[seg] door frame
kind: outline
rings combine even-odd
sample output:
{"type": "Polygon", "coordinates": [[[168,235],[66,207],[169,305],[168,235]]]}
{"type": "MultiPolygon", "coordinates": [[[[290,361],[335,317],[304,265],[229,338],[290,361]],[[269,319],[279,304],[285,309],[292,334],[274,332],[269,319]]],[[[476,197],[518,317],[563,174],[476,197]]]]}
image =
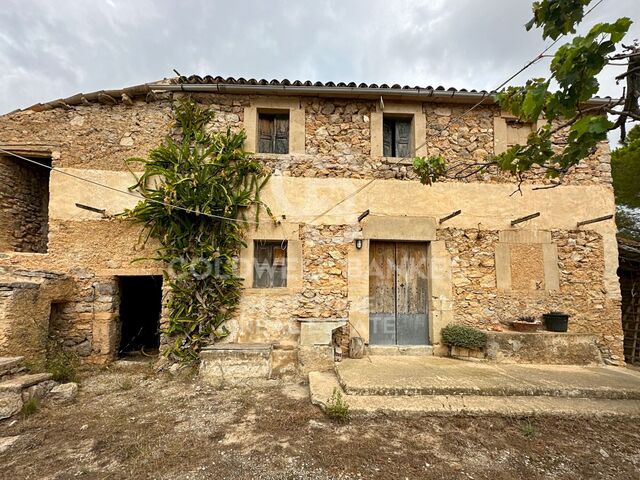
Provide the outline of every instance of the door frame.
{"type": "MultiPolygon", "coordinates": [[[[370,341],[373,334],[371,327],[375,329],[377,323],[385,333],[393,318],[393,333],[376,335],[377,339],[375,345],[404,346],[423,346],[430,345],[428,278],[429,274],[428,270],[427,255],[429,247],[429,242],[415,241],[406,241],[372,240],[377,246],[382,247],[382,256],[375,265],[383,270],[380,282],[376,284],[384,288],[386,275],[384,271],[393,257],[393,267],[391,287],[391,292],[385,292],[378,302],[372,301],[372,292],[369,293],[370,309],[372,304],[379,303],[378,307],[383,307],[383,312],[378,311],[374,314],[370,310],[369,317],[370,341]],[[422,305],[417,309],[425,311],[414,315],[420,316],[420,326],[416,329],[410,319],[411,315],[401,307],[402,301],[401,288],[405,286],[402,282],[407,281],[407,277],[401,279],[401,275],[410,272],[416,274],[414,278],[408,278],[409,282],[417,282],[414,286],[417,293],[419,288],[421,276],[427,285],[421,294],[425,296],[415,305],[422,305]],[[422,271],[407,268],[402,263],[402,254],[411,255],[417,251],[424,255],[424,263],[422,271]],[[420,339],[417,343],[401,343],[402,337],[409,337],[413,340],[420,339]],[[392,298],[385,299],[384,295],[390,293],[392,298]],[[388,313],[385,309],[391,309],[394,313],[388,313]],[[378,318],[373,318],[375,314],[378,318]]],[[[370,242],[369,254],[370,260],[369,283],[371,287],[371,268],[374,264],[372,247],[370,242]]],[[[407,297],[404,298],[406,304],[407,297]]]]}
{"type": "Polygon", "coordinates": [[[362,244],[359,249],[353,241],[348,253],[348,311],[351,336],[358,336],[363,338],[367,345],[369,341],[369,259],[370,241],[387,241],[409,242],[413,241],[428,242],[427,257],[428,287],[428,332],[431,345],[440,345],[440,329],[453,321],[453,302],[451,270],[451,258],[444,241],[436,239],[437,219],[429,217],[391,216],[385,215],[384,217],[370,216],[363,220],[362,233],[354,235],[354,239],[362,239],[362,244]]]}

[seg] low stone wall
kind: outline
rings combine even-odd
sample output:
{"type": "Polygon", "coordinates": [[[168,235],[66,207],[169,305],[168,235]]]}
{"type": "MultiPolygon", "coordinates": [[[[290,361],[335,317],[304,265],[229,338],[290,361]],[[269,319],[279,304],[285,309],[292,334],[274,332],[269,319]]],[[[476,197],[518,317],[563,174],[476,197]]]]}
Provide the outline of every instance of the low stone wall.
{"type": "Polygon", "coordinates": [[[20,281],[14,280],[0,282],[0,356],[24,356],[29,364],[34,367],[42,367],[45,361],[48,342],[50,337],[49,322],[52,302],[71,296],[74,288],[72,280],[62,275],[41,272],[41,276],[34,275],[28,281],[24,278],[20,281]]]}
{"type": "Polygon", "coordinates": [[[503,363],[556,364],[561,365],[579,365],[602,364],[602,356],[597,344],[597,337],[593,335],[583,334],[545,332],[526,333],[514,332],[487,332],[487,344],[485,349],[486,359],[493,361],[503,363]]]}

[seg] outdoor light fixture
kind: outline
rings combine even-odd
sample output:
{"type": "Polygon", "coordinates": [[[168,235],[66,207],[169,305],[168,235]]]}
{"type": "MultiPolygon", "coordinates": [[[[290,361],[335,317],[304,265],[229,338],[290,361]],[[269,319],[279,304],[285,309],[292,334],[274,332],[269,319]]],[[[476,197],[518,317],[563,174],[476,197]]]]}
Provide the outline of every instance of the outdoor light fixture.
{"type": "Polygon", "coordinates": [[[356,249],[360,250],[362,248],[363,244],[363,240],[361,239],[356,239],[355,242],[356,249]]]}

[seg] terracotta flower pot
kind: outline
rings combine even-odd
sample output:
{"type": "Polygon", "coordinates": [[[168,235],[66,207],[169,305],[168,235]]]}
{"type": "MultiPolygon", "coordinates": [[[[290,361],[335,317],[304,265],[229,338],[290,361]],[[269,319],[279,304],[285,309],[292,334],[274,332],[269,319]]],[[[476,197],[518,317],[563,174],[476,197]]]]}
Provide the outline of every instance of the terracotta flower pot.
{"type": "Polygon", "coordinates": [[[512,327],[515,331],[522,332],[536,332],[540,324],[537,322],[515,321],[512,322],[512,327]]]}

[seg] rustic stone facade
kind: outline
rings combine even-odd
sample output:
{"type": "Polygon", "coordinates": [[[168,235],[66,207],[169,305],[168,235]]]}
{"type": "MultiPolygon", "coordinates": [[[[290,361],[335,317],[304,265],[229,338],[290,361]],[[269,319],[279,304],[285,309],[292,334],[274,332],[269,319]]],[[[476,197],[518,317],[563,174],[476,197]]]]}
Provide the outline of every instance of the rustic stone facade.
{"type": "MultiPolygon", "coordinates": [[[[516,189],[512,177],[490,170],[456,181],[446,181],[432,187],[420,185],[408,159],[388,158],[372,154],[372,116],[381,112],[378,98],[352,100],[322,96],[285,97],[287,102],[304,111],[304,152],[282,155],[256,154],[272,173],[264,198],[276,215],[300,226],[293,240],[301,242],[301,283],[278,292],[246,288],[226,342],[275,343],[282,366],[293,359],[300,340],[300,321],[325,325],[324,330],[337,332],[325,344],[300,350],[301,363],[311,366],[327,359],[336,343],[346,355],[349,335],[368,335],[361,322],[355,330],[357,315],[366,315],[368,303],[355,299],[355,286],[365,292],[368,279],[367,260],[356,266],[352,260],[367,251],[354,248],[355,239],[363,239],[363,225],[375,218],[390,222],[405,218],[430,219],[435,235],[419,239],[431,243],[431,267],[438,270],[429,319],[441,325],[453,320],[486,329],[506,328],[505,323],[522,314],[538,315],[552,309],[571,313],[570,331],[598,335],[604,355],[614,362],[621,361],[620,315],[614,223],[607,222],[576,230],[575,221],[613,212],[608,146],[604,145],[563,179],[563,186],[537,193],[529,187],[550,182],[535,174],[525,181],[524,197],[508,197],[516,189]],[[531,231],[549,231],[557,250],[559,290],[509,293],[498,290],[496,275],[496,248],[500,232],[511,228],[508,220],[540,210],[541,217],[525,225],[531,231]],[[439,226],[436,219],[460,208],[463,214],[439,226]],[[369,208],[370,217],[359,223],[356,217],[369,208]]],[[[37,312],[49,330],[86,361],[103,363],[115,358],[119,339],[119,277],[129,275],[158,275],[163,267],[151,261],[131,262],[153,253],[153,243],[140,245],[140,228],[110,216],[134,205],[137,199],[90,185],[55,172],[51,173],[47,254],[17,254],[7,243],[14,220],[1,212],[9,211],[26,220],[30,217],[7,202],[5,189],[14,191],[21,176],[12,171],[0,191],[0,269],[5,269],[5,278],[15,280],[14,270],[48,270],[64,275],[70,282],[63,295],[49,296],[49,304],[37,312]],[[106,210],[106,216],[76,208],[75,202],[106,210]]],[[[6,150],[49,152],[54,167],[125,191],[134,182],[125,159],[146,156],[173,128],[170,93],[158,93],[151,98],[136,98],[132,105],[93,103],[38,112],[22,111],[0,117],[0,146],[6,150]]],[[[461,168],[494,153],[494,118],[502,113],[490,102],[463,115],[471,105],[426,101],[408,110],[422,112],[426,126],[424,141],[427,155],[443,155],[450,164],[461,168]]],[[[267,97],[254,94],[197,93],[192,97],[215,112],[212,131],[241,130],[248,121],[246,111],[267,97]]],[[[28,314],[14,299],[29,292],[7,287],[0,292],[0,333],[6,319],[28,314]]],[[[7,343],[0,334],[0,354],[25,347],[7,343]]],[[[27,220],[28,227],[42,232],[42,222],[27,220]]],[[[38,281],[34,291],[45,292],[49,288],[38,281]]],[[[248,229],[247,242],[261,237],[248,229]]]]}
{"type": "Polygon", "coordinates": [[[620,300],[608,298],[605,288],[594,288],[594,284],[603,285],[604,255],[602,236],[596,232],[580,231],[552,231],[552,239],[558,249],[558,265],[560,273],[560,288],[557,292],[515,290],[509,293],[496,291],[495,250],[499,235],[494,231],[444,229],[439,231],[439,239],[444,239],[451,257],[455,311],[454,315],[457,321],[483,329],[507,330],[510,322],[521,316],[532,316],[540,318],[542,314],[551,311],[561,311],[570,314],[569,331],[577,333],[589,333],[598,335],[606,347],[606,357],[616,361],[622,361],[622,340],[619,322],[620,300]]]}

